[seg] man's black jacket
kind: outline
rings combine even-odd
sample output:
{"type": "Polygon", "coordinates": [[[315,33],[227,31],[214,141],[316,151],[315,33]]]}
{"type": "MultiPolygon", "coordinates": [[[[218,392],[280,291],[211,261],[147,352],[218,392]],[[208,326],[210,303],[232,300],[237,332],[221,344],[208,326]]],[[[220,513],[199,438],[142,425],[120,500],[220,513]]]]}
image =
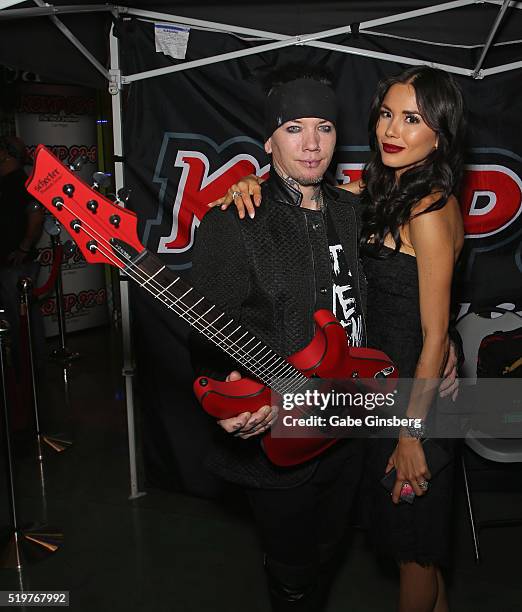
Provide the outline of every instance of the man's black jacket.
{"type": "MultiPolygon", "coordinates": [[[[256,218],[240,220],[234,208],[227,211],[213,210],[206,214],[199,227],[194,248],[191,278],[194,285],[204,296],[224,310],[279,354],[286,357],[305,347],[314,335],[313,312],[319,308],[332,308],[332,281],[325,221],[321,213],[307,211],[299,206],[301,195],[274,174],[262,186],[262,206],[256,210],[256,218]]],[[[282,488],[300,484],[312,474],[317,464],[316,460],[295,468],[277,468],[264,456],[257,437],[246,440],[235,438],[216,427],[216,446],[210,453],[208,462],[212,470],[228,480],[249,487],[282,488]]],[[[358,253],[360,226],[360,213],[357,196],[324,184],[324,201],[341,242],[348,266],[354,280],[354,296],[364,310],[366,305],[366,287],[358,253]]],[[[241,369],[234,361],[194,331],[190,341],[195,372],[223,380],[232,369],[241,369]]]]}

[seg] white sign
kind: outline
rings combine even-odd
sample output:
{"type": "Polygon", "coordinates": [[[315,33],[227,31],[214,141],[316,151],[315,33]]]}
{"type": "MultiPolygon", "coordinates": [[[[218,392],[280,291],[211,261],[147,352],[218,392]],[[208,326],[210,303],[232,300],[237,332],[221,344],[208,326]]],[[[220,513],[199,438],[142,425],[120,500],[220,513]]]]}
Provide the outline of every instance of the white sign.
{"type": "MultiPolygon", "coordinates": [[[[97,166],[96,124],[95,119],[96,104],[95,95],[92,91],[75,87],[34,83],[24,86],[16,116],[17,132],[31,153],[39,143],[46,144],[63,163],[79,155],[85,155],[88,161],[78,174],[88,183],[92,182],[91,177],[97,166]]],[[[106,287],[104,266],[87,264],[77,251],[66,256],[62,264],[62,273],[67,332],[106,324],[108,320],[106,287]]],[[[48,338],[58,333],[56,297],[54,291],[41,298],[41,308],[44,319],[45,333],[48,338]]],[[[44,232],[39,243],[41,268],[37,286],[42,286],[49,276],[53,259],[49,236],[44,232]]],[[[62,243],[70,238],[64,228],[61,235],[62,243]]]]}
{"type": "Polygon", "coordinates": [[[156,52],[160,52],[175,59],[185,59],[188,44],[190,28],[164,23],[155,23],[155,46],[156,52]]]}

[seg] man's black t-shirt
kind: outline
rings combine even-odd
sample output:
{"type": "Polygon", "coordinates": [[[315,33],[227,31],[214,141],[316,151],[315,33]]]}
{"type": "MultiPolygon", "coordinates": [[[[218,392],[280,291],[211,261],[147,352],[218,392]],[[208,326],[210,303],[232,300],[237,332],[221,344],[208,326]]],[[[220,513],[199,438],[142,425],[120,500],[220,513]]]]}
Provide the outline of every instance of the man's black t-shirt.
{"type": "Polygon", "coordinates": [[[0,264],[5,264],[10,253],[17,249],[25,236],[27,228],[28,218],[28,206],[32,199],[30,195],[25,188],[25,182],[27,177],[23,169],[20,168],[0,178],[0,225],[2,232],[0,239],[0,264]]]}
{"type": "Polygon", "coordinates": [[[326,217],[327,234],[332,270],[332,311],[341,324],[345,329],[350,347],[359,347],[363,345],[364,338],[363,317],[361,305],[356,302],[356,293],[353,282],[357,282],[349,268],[342,246],[330,216],[327,210],[326,217]]]}

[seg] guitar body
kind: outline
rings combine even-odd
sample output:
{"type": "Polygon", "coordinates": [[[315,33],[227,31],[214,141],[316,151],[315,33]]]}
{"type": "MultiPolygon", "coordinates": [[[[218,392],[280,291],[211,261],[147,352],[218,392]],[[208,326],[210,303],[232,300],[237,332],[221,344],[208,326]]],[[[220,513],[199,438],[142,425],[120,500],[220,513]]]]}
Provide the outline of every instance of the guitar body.
{"type": "MultiPolygon", "coordinates": [[[[244,378],[236,382],[225,383],[202,377],[195,381],[194,390],[204,409],[215,418],[225,419],[246,411],[255,412],[262,406],[272,404],[272,391],[262,380],[274,382],[282,371],[296,384],[311,377],[342,380],[364,379],[364,387],[382,391],[384,379],[396,379],[399,373],[386,355],[380,351],[363,348],[348,348],[344,329],[330,311],[320,310],[315,313],[316,332],[309,345],[285,360],[199,293],[182,278],[173,274],[161,260],[147,250],[138,238],[136,215],[110,201],[75,175],[72,166],[66,167],[42,144],[35,151],[35,167],[26,184],[27,190],[53,214],[62,225],[68,229],[87,262],[107,264],[117,267],[174,313],[243,365],[246,370],[255,372],[260,380],[244,378]]],[[[316,456],[336,441],[330,438],[276,438],[267,433],[262,440],[267,455],[275,465],[287,466],[299,464],[316,456]]]]}
{"type": "MultiPolygon", "coordinates": [[[[397,370],[387,356],[381,351],[370,349],[364,349],[364,357],[359,356],[361,349],[353,349],[347,345],[347,338],[344,329],[331,312],[327,310],[317,310],[314,315],[316,329],[313,340],[304,348],[286,360],[308,377],[343,380],[355,378],[375,379],[382,392],[381,378],[394,379],[398,376],[397,370]]],[[[231,382],[224,382],[205,377],[198,377],[194,383],[194,392],[205,411],[218,419],[226,419],[245,412],[254,412],[265,405],[272,405],[277,398],[267,386],[247,377],[231,382]]],[[[269,431],[264,435],[262,443],[266,456],[277,466],[293,466],[307,461],[317,456],[336,442],[336,438],[320,437],[293,438],[273,437],[269,431]]]]}

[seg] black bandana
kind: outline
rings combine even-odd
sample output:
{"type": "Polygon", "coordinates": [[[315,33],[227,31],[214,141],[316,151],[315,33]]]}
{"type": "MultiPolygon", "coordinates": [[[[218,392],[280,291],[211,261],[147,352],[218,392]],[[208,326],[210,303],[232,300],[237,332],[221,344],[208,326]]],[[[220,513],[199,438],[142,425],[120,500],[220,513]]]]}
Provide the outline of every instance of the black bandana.
{"type": "Polygon", "coordinates": [[[327,85],[310,78],[301,78],[282,84],[269,93],[265,105],[265,139],[269,138],[281,125],[288,121],[306,117],[315,117],[330,121],[335,125],[337,117],[337,100],[334,91],[327,85]]]}

